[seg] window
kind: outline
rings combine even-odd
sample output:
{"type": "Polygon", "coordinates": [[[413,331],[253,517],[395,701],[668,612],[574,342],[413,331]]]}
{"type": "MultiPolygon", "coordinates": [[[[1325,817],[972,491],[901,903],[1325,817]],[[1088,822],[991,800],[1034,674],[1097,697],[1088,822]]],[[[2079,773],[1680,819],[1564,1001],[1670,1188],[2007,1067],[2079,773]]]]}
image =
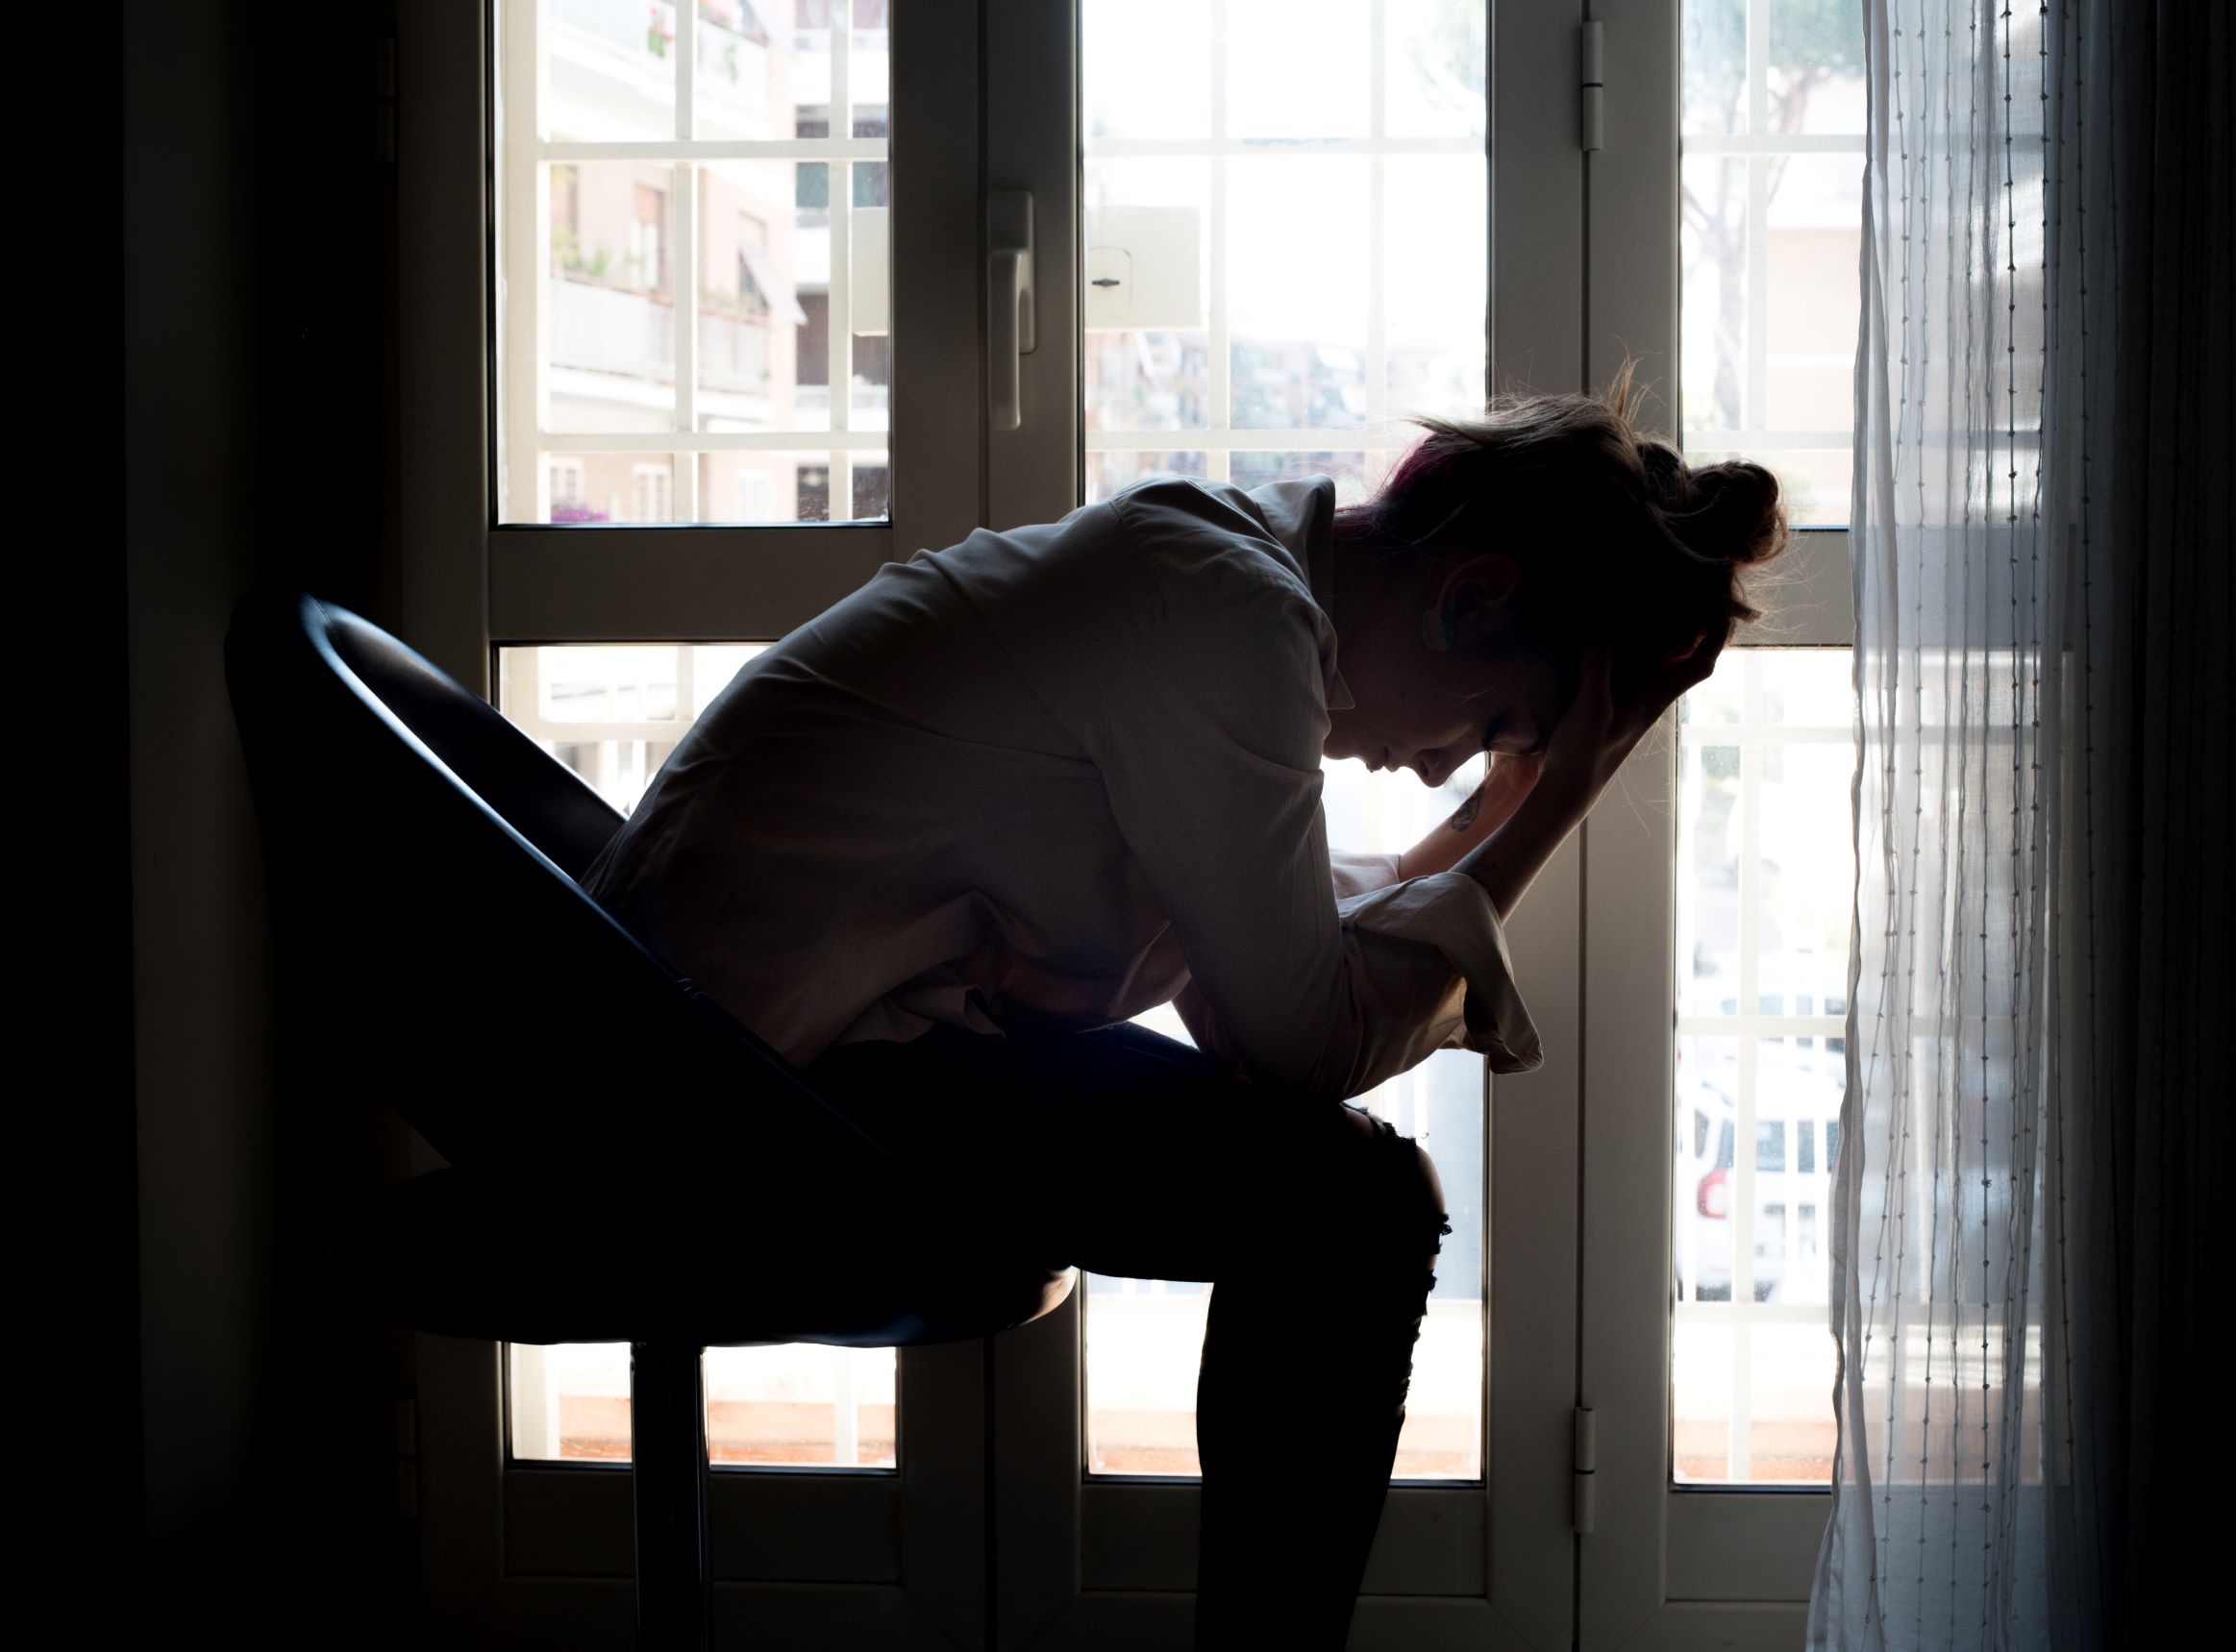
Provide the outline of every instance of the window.
{"type": "Polygon", "coordinates": [[[1671,1383],[1674,1472],[1680,1481],[1715,1484],[1822,1483],[1830,1476],[1834,1349],[1822,1321],[1826,1278],[1818,1213],[1829,1207],[1831,1160],[1815,1151],[1820,1132],[1831,1140],[1845,1085],[1844,1014],[1853,867],[1848,813],[1852,750],[1847,650],[1745,648],[1682,703],[1677,753],[1676,1097],[1680,1144],[1689,1120],[1714,1116],[1722,1144],[1751,1143],[1751,1154],[1678,1152],[1672,1196],[1676,1294],[1671,1383]]]}
{"type": "MultiPolygon", "coordinates": [[[[1484,8],[1458,2],[1371,7],[1341,0],[1142,5],[1136,0],[1086,0],[1081,9],[1083,223],[1089,284],[1083,321],[1084,496],[1091,501],[1160,470],[1255,486],[1288,475],[1332,474],[1340,501],[1362,497],[1419,433],[1404,416],[1479,411],[1483,397],[1487,296],[1484,8]]],[[[1359,1100],[1429,1147],[1455,1208],[1420,1344],[1397,1472],[1401,1478],[1471,1481],[1481,1475],[1484,1322],[1481,1210],[1484,1072],[1479,1058],[1449,1051],[1359,1100]]],[[[1207,1297],[1201,1286],[1088,1278],[1085,1310],[1086,1463],[1095,1474],[1195,1474],[1194,1383],[1207,1297]]],[[[1359,762],[1329,763],[1324,800],[1331,845],[1369,852],[1405,850],[1452,813],[1481,776],[1472,764],[1432,795],[1405,776],[1370,776],[1359,762]]],[[[1152,1024],[1185,1039],[1169,1010],[1152,1024]]]]}
{"type": "Polygon", "coordinates": [[[634,508],[631,520],[648,523],[660,523],[672,520],[673,471],[670,465],[663,463],[638,463],[632,466],[633,497],[634,508]]]}
{"type": "MultiPolygon", "coordinates": [[[[511,721],[624,811],[631,809],[688,726],[759,648],[753,646],[639,647],[565,646],[506,649],[501,655],[501,706],[511,721]]],[[[715,1462],[734,1466],[892,1468],[896,1460],[895,1362],[892,1351],[803,1347],[711,1349],[706,1358],[709,1453],[715,1462]]],[[[511,1456],[520,1461],[627,1461],[629,1457],[629,1351],[625,1345],[521,1345],[509,1350],[508,1390],[511,1456]]]]}
{"type": "MultiPolygon", "coordinates": [[[[583,526],[742,520],[729,481],[737,462],[708,463],[705,455],[780,455],[834,476],[839,499],[883,516],[890,487],[856,488],[853,470],[884,471],[891,398],[885,343],[888,48],[884,25],[806,25],[773,36],[746,0],[697,4],[694,49],[678,39],[674,6],[559,0],[539,8],[505,0],[500,75],[500,520],[583,526]],[[618,476],[587,475],[581,498],[556,502],[535,491],[550,479],[537,456],[557,452],[621,458],[618,476]],[[834,96],[856,117],[832,136],[834,96]],[[666,455],[667,484],[650,481],[653,455],[666,455]],[[832,169],[842,176],[839,211],[830,205],[832,169]]],[[[783,488],[763,503],[759,519],[794,495],[783,488]]]]}
{"type": "MultiPolygon", "coordinates": [[[[1153,469],[1252,482],[1324,470],[1354,497],[1410,439],[1401,415],[1474,406],[1487,385],[1581,388],[1640,353],[1692,451],[1760,454],[1835,522],[1845,481],[1810,467],[1847,440],[1826,390],[1853,338],[1833,283],[1812,315],[1779,308],[1791,269],[1852,265],[1808,169],[1853,163],[1837,81],[1787,47],[1786,0],[1729,0],[1720,13],[1744,81],[1729,122],[1696,119],[1684,41],[1706,37],[1706,8],[1643,9],[1607,27],[1609,145],[1578,147],[1575,12],[1458,0],[998,0],[898,13],[867,0],[493,0],[487,87],[453,7],[399,0],[402,66],[427,143],[404,146],[398,206],[418,244],[495,249],[491,259],[415,262],[406,278],[405,633],[626,807],[740,653],[818,614],[887,560],[992,524],[1050,520],[1153,469]],[[982,409],[983,192],[997,183],[1033,194],[1039,349],[1020,360],[1024,427],[994,431],[982,409]],[[1696,224],[1671,181],[1729,164],[1735,177],[1696,224]],[[907,309],[907,368],[889,371],[893,309],[907,309]],[[1808,81],[1797,131],[1776,111],[1808,81]]],[[[1781,1386],[1823,1401],[1822,1374],[1778,1350],[1810,1305],[1785,1294],[1825,1245],[1840,1002],[1785,937],[1759,930],[1751,1006],[1709,908],[1739,909],[1744,818],[1726,886],[1677,878],[1679,852],[1713,858],[1749,775],[1812,753],[1750,732],[1816,723],[1786,710],[1709,730],[1707,701],[1673,742],[1643,753],[1511,927],[1549,1061],[1484,1093],[1480,1064],[1449,1056],[1374,1100],[1438,1155],[1455,1218],[1421,1352],[1404,1484],[1392,1494],[1357,1622],[1368,1639],[1466,1644],[1491,1607],[1531,1643],[1616,1645],[1667,1604],[1700,1636],[1742,1630],[1716,1602],[1791,1600],[1789,1541],[1761,1541],[1764,1482],[1807,1445],[1767,1431],[1781,1386]],[[1577,1543],[1567,1413],[1581,1404],[1603,1418],[1597,1540],[1577,1543]],[[1677,938],[1684,900],[1698,900],[1702,975],[1677,938]]],[[[723,1604],[772,1639],[798,1639],[800,1598],[845,1604],[863,1644],[1182,1640],[1197,1511],[1188,1435],[1191,1291],[1097,1279],[1058,1317],[981,1348],[906,1350],[887,1368],[799,1349],[708,1371],[713,1453],[857,1471],[718,1477],[710,1494],[716,1576],[814,1586],[727,1590],[723,1604]]],[[[577,1579],[628,1573],[627,1489],[618,1476],[534,1466],[538,1455],[616,1451],[622,1379],[611,1350],[515,1350],[501,1387],[480,1351],[422,1348],[425,1410],[460,1423],[429,1447],[428,1553],[479,1558],[474,1606],[605,1640],[627,1632],[577,1579]],[[508,1393],[519,1472],[503,1467],[497,1393],[508,1393]]],[[[1838,535],[1819,535],[1789,570],[1771,644],[1817,654],[1846,639],[1838,535]]],[[[1337,770],[1327,792],[1334,842],[1402,844],[1450,804],[1398,780],[1390,793],[1337,770]]]]}
{"type": "Polygon", "coordinates": [[[1743,453],[1778,472],[1797,524],[1840,524],[1848,520],[1865,115],[1861,0],[1684,0],[1682,53],[1682,431],[1688,453],[1701,459],[1743,453]]]}
{"type": "Polygon", "coordinates": [[[1363,5],[1338,0],[1138,4],[1087,0],[1081,10],[1083,202],[1089,286],[1084,337],[1085,498],[1097,499],[1152,471],[1171,470],[1251,485],[1284,475],[1330,472],[1347,501],[1371,490],[1410,437],[1404,414],[1480,408],[1484,391],[1487,220],[1484,7],[1459,3],[1363,5]]]}

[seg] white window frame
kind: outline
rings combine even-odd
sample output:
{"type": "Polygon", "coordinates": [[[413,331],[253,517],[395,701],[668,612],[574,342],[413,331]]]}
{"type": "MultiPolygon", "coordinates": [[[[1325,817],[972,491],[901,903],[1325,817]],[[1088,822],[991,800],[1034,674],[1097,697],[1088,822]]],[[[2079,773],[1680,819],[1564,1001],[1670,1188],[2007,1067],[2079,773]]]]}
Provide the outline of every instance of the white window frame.
{"type": "MultiPolygon", "coordinates": [[[[1710,1643],[1769,1650],[1800,1643],[1813,1566],[1830,1506],[1828,1491],[1677,1487],[1672,1478],[1670,1391],[1674,1116],[1676,782],[1674,736],[1642,743],[1579,833],[1585,866],[1578,924],[1565,957],[1578,1015],[1623,1034],[1586,1040],[1578,1136],[1582,1171],[1578,1405],[1592,1411],[1596,1448],[1593,1531],[1578,1541],[1577,1645],[1585,1652],[1710,1643]]],[[[1591,0],[1591,15],[1602,21],[1604,109],[1603,146],[1587,156],[1589,263],[1587,380],[1603,384],[1632,357],[1647,362],[1646,377],[1675,386],[1679,333],[1679,7],[1675,0],[1591,0]]],[[[1853,605],[1846,529],[1806,529],[1794,532],[1767,620],[1739,638],[1739,646],[1846,647],[1853,640],[1853,605]]],[[[1650,417],[1674,436],[1675,392],[1650,417]]]]}
{"type": "MultiPolygon", "coordinates": [[[[1491,1324],[1485,1373],[1485,1478],[1480,1485],[1401,1485],[1391,1491],[1354,1622],[1353,1644],[1453,1650],[1493,1645],[1567,1647],[1574,1619],[1577,1539],[1571,1524],[1570,1422],[1577,1397],[1578,1058],[1576,1007],[1531,985],[1530,1003],[1549,1053],[1539,1072],[1487,1082],[1484,1273],[1491,1324]]],[[[1196,1483],[1085,1475],[1081,1303],[1077,1294],[1057,1315],[992,1344],[992,1381],[1001,1434],[995,1464],[995,1550],[1001,1643],[1038,1647],[1185,1644],[1195,1571],[1196,1483]]],[[[1581,3],[1492,6],[1491,379],[1552,390],[1583,386],[1583,157],[1577,144],[1577,86],[1546,65],[1573,63],[1581,3]]],[[[1044,226],[1080,222],[1076,155],[1033,155],[1028,136],[1059,120],[1076,133],[1077,11],[1025,0],[989,0],[987,85],[1021,89],[987,111],[987,150],[1009,164],[996,181],[1034,192],[1041,339],[1079,337],[1077,237],[1049,237],[1044,226]]],[[[1081,440],[1073,421],[1037,417],[1037,409],[1080,407],[1079,354],[1042,349],[1022,359],[1023,428],[987,437],[991,521],[1049,521],[1075,504],[1082,448],[1208,449],[1215,466],[1234,448],[1367,449],[1369,432],[1177,432],[1081,440]]],[[[1541,875],[1508,934],[1532,981],[1559,976],[1580,921],[1580,856],[1572,843],[1541,875]]],[[[1214,217],[1207,239],[1216,261],[1221,229],[1214,217]]]]}
{"type": "MultiPolygon", "coordinates": [[[[902,4],[893,19],[894,254],[893,521],[742,528],[501,525],[496,515],[487,179],[501,161],[510,201],[549,206],[498,130],[490,17],[428,0],[401,0],[399,163],[402,622],[405,639],[484,694],[503,644],[773,641],[915,547],[955,543],[974,527],[1053,519],[1077,502],[1081,464],[1077,123],[1075,11],[1027,0],[902,4]],[[1021,360],[1021,429],[994,433],[956,406],[984,407],[982,202],[988,188],[1026,188],[1035,196],[1039,349],[1021,360]]],[[[1790,1641],[1796,1614],[1787,1563],[1815,1546],[1791,1495],[1670,1492],[1667,1431],[1669,1015],[1666,872],[1641,904],[1618,875],[1670,866],[1666,800],[1648,752],[1539,880],[1509,931],[1549,1056],[1538,1073],[1499,1079],[1492,1092],[1484,1194],[1490,1333],[1483,1486],[1397,1489],[1359,1614],[1358,1644],[1612,1646],[1644,1626],[1646,1645],[1705,1632],[1790,1641]],[[1600,1418],[1597,1530],[1574,1530],[1572,1417],[1580,1402],[1600,1418]]],[[[1001,1641],[1056,1646],[1165,1635],[1184,1618],[1194,1532],[1192,1487],[1083,1480],[1077,1305],[992,1343],[903,1351],[901,1470],[894,1476],[717,1473],[712,1487],[718,1634],[745,1625],[781,1642],[808,1639],[843,1597],[855,1645],[932,1633],[966,1646],[987,1640],[989,1566],[1001,1641]]],[[[1677,8],[1667,0],[1591,0],[1607,24],[1607,148],[1587,158],[1578,142],[1577,44],[1587,0],[1552,0],[1493,8],[1492,383],[1555,390],[1605,382],[1623,356],[1675,352],[1677,8]]],[[[423,1549],[431,1618],[559,1645],[618,1641],[629,1625],[628,1483],[614,1472],[504,1464],[500,1361],[490,1344],[418,1338],[423,1549]]],[[[1807,536],[1796,557],[1803,602],[1824,614],[1822,640],[1846,640],[1845,536],[1807,536]]],[[[681,430],[655,439],[681,455],[755,443],[681,430]]],[[[832,385],[844,399],[843,321],[834,281],[832,385]]],[[[509,403],[502,440],[540,429],[509,403]]],[[[676,246],[675,282],[695,278],[687,246],[676,246]]]]}
{"type": "MultiPolygon", "coordinates": [[[[489,695],[500,647],[549,642],[767,642],[843,597],[904,546],[953,543],[983,518],[981,429],[952,414],[953,395],[978,396],[981,173],[974,127],[944,112],[980,97],[979,28],[975,5],[900,6],[895,18],[892,105],[907,173],[890,219],[894,258],[910,279],[893,293],[896,382],[889,439],[899,458],[890,522],[746,527],[562,526],[498,520],[497,446],[539,430],[533,397],[497,427],[490,180],[505,165],[507,201],[538,215],[527,243],[539,248],[549,202],[522,147],[538,139],[530,115],[498,107],[492,69],[500,43],[517,53],[539,20],[537,0],[461,8],[435,0],[401,0],[397,20],[399,84],[406,86],[397,158],[400,512],[397,625],[403,638],[469,687],[489,695]]],[[[849,1645],[984,1640],[984,1344],[903,1349],[898,1382],[905,1441],[898,1473],[714,1471],[709,1488],[715,1635],[800,1644],[839,1624],[849,1645]]],[[[626,1643],[633,1619],[629,1479],[609,1469],[506,1462],[501,1348],[488,1343],[414,1337],[421,1567],[429,1621],[493,1642],[589,1646],[626,1643]]],[[[679,432],[653,440],[681,456],[757,442],[679,432]]],[[[549,483],[533,444],[512,473],[549,483]]],[[[674,247],[671,270],[680,285],[694,269],[687,245],[674,247]]],[[[534,326],[532,305],[507,310],[507,326],[534,326]]],[[[836,448],[853,437],[842,430],[806,445],[836,448]]],[[[439,1163],[421,1144],[413,1169],[439,1163]]],[[[611,448],[644,452],[642,436],[611,448]]]]}

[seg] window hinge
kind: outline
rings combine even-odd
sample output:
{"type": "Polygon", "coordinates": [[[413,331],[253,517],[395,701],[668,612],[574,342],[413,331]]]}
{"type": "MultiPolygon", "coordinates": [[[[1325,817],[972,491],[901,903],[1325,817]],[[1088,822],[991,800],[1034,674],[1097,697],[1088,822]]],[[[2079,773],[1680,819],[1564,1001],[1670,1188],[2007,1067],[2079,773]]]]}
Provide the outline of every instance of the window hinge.
{"type": "Polygon", "coordinates": [[[1587,153],[1602,150],[1603,135],[1603,54],[1602,22],[1593,20],[1582,23],[1580,37],[1580,148],[1587,153]]]}
{"type": "Polygon", "coordinates": [[[1573,1418],[1573,1500],[1572,1526],[1577,1533],[1588,1535],[1594,1531],[1596,1519],[1595,1487],[1596,1464],[1596,1432],[1594,1412],[1590,1408],[1577,1407],[1573,1418]]]}

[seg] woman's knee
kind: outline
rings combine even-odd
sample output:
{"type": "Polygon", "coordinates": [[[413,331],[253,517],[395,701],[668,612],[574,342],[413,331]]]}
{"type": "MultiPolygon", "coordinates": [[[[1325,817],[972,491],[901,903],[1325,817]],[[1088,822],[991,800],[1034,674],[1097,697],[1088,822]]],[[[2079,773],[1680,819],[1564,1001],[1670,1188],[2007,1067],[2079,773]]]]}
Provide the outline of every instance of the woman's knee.
{"type": "Polygon", "coordinates": [[[1413,1139],[1398,1134],[1390,1124],[1352,1108],[1353,1127],[1368,1138],[1359,1173],[1364,1213],[1378,1241],[1386,1240],[1394,1255],[1434,1258],[1448,1225],[1444,1190],[1432,1157],[1413,1139]]]}

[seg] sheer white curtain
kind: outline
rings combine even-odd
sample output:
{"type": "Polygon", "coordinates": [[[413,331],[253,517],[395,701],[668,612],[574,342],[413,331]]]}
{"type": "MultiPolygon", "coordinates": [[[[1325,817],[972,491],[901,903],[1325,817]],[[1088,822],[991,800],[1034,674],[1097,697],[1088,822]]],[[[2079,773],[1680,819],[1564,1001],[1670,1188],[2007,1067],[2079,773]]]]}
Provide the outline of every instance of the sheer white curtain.
{"type": "Polygon", "coordinates": [[[1846,1110],[1834,1198],[1831,1326],[1843,1349],[1834,1503],[1809,1615],[1812,1647],[1976,1647],[2149,1645],[2215,1574],[2178,1495],[2229,1432],[2206,1345],[2225,1308],[2207,1294],[2236,1204],[2227,1125],[2236,1045],[2230,714],[2236,622],[2231,594],[2236,182],[2231,167],[2229,7],[2124,0],[1865,1],[1871,91],[1852,537],[1858,633],[1857,903],[1846,1110]]]}

